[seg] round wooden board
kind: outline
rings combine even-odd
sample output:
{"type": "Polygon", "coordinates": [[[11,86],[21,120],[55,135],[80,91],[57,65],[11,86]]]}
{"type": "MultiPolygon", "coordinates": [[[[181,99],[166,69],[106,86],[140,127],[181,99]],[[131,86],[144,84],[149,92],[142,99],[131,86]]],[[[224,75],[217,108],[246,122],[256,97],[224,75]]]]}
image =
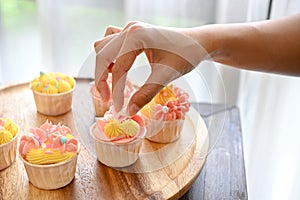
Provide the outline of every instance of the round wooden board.
{"type": "Polygon", "coordinates": [[[93,148],[93,144],[88,130],[94,121],[94,116],[92,103],[89,91],[89,79],[77,79],[77,83],[73,98],[73,109],[64,115],[53,117],[43,115],[37,112],[35,106],[33,96],[28,83],[8,86],[0,88],[0,116],[9,118],[18,124],[21,130],[21,135],[29,131],[30,127],[40,126],[46,119],[51,120],[54,124],[60,122],[70,127],[81,142],[81,150],[79,154],[76,172],[74,180],[66,187],[56,190],[49,191],[38,189],[28,182],[26,172],[21,161],[18,156],[16,161],[11,166],[4,170],[0,171],[0,196],[4,199],[178,199],[187,191],[197,178],[204,164],[206,158],[208,147],[208,138],[207,129],[200,115],[192,108],[187,115],[181,137],[172,145],[162,145],[145,140],[142,148],[144,152],[150,153],[148,157],[141,156],[137,163],[130,168],[118,169],[114,169],[106,166],[97,161],[93,148]],[[162,165],[151,165],[151,159],[159,159],[162,165]],[[134,171],[131,168],[138,169],[134,171]]]}

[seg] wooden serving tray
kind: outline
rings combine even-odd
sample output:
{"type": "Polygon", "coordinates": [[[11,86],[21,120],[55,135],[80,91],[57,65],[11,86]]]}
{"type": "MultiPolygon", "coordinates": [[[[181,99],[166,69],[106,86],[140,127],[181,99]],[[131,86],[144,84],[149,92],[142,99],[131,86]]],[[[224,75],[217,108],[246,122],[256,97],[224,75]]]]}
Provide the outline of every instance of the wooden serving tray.
{"type": "Polygon", "coordinates": [[[63,115],[55,117],[46,116],[37,112],[34,101],[33,96],[28,83],[18,84],[0,88],[0,117],[8,117],[20,126],[21,135],[29,131],[30,127],[34,127],[39,126],[44,123],[46,119],[51,120],[55,124],[59,122],[70,127],[81,143],[81,149],[78,159],[76,172],[74,180],[66,187],[56,190],[49,191],[45,190],[40,190],[29,183],[25,169],[18,155],[16,160],[11,166],[4,170],[0,171],[0,199],[96,199],[178,199],[190,188],[198,176],[202,168],[206,158],[208,147],[208,138],[207,129],[200,115],[192,108],[187,115],[181,137],[174,143],[167,145],[150,142],[145,139],[142,148],[142,154],[137,162],[133,165],[127,168],[119,169],[114,169],[106,166],[97,161],[93,146],[93,142],[89,132],[90,127],[94,122],[94,112],[91,97],[89,93],[90,79],[77,79],[77,83],[73,96],[73,107],[71,111],[63,115]]]}

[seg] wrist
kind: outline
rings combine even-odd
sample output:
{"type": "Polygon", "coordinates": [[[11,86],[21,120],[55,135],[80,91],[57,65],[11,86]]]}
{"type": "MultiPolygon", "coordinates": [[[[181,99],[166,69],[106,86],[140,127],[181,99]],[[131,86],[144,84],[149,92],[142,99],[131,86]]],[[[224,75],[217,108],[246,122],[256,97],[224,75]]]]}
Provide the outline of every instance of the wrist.
{"type": "Polygon", "coordinates": [[[218,35],[212,30],[214,29],[213,26],[215,25],[204,25],[206,26],[195,27],[191,28],[183,29],[182,33],[188,36],[197,42],[208,54],[205,59],[214,59],[214,57],[216,57],[219,51],[218,52],[219,45],[220,47],[220,42],[219,38],[215,37],[218,35]]]}

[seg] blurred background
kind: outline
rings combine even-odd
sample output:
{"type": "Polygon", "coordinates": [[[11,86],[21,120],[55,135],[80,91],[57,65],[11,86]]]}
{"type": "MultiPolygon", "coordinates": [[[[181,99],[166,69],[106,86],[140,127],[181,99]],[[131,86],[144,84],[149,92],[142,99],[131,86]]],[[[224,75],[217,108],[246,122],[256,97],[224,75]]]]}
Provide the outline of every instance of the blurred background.
{"type": "MultiPolygon", "coordinates": [[[[108,25],[123,26],[130,21],[137,20],[159,25],[182,27],[189,27],[215,23],[235,23],[271,19],[300,12],[300,0],[158,0],[112,0],[108,1],[100,0],[0,0],[0,84],[8,84],[27,81],[38,75],[40,71],[58,71],[75,76],[79,75],[83,62],[88,67],[86,60],[93,51],[93,42],[97,39],[102,37],[108,25]]],[[[202,85],[195,85],[195,89],[199,91],[196,100],[201,102],[222,103],[239,106],[241,118],[247,180],[249,199],[300,199],[300,180],[296,177],[300,177],[300,128],[299,117],[300,111],[299,78],[245,71],[239,70],[209,62],[203,62],[199,69],[209,88],[209,92],[201,92],[202,85]]],[[[91,63],[91,70],[87,70],[92,77],[94,67],[91,63]]]]}

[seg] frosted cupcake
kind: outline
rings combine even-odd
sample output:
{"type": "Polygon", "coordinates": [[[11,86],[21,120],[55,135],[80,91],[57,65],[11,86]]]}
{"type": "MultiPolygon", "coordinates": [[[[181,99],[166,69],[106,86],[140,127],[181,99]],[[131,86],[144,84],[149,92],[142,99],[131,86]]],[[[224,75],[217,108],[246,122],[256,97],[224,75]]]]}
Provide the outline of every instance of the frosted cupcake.
{"type": "MultiPolygon", "coordinates": [[[[96,88],[94,84],[93,84],[90,91],[92,96],[95,113],[95,116],[98,117],[103,117],[105,112],[108,111],[112,104],[112,98],[108,99],[110,100],[106,102],[103,101],[99,92],[96,88]]],[[[124,96],[126,102],[131,96],[134,92],[134,88],[130,81],[127,78],[126,83],[124,90],[124,96]]],[[[110,92],[111,91],[112,85],[112,76],[110,72],[108,77],[107,82],[110,88],[110,92]]]]}
{"type": "Polygon", "coordinates": [[[10,120],[6,118],[0,118],[0,170],[4,169],[8,167],[14,162],[16,158],[17,140],[19,132],[19,129],[17,125],[10,120]]]}
{"type": "Polygon", "coordinates": [[[113,112],[113,106],[105,113],[104,117],[100,118],[96,118],[96,123],[91,126],[90,133],[94,141],[97,157],[100,162],[108,166],[113,167],[126,167],[131,165],[135,163],[139,157],[139,154],[143,139],[145,134],[144,122],[140,115],[136,115],[131,118],[129,118],[122,114],[113,112]]]}
{"type": "Polygon", "coordinates": [[[184,121],[186,112],[188,112],[191,104],[188,100],[189,96],[188,93],[177,87],[173,85],[170,85],[165,87],[154,97],[152,101],[142,108],[141,113],[144,118],[147,129],[147,133],[146,138],[151,141],[161,143],[168,143],[176,141],[180,136],[184,121]]]}
{"type": "Polygon", "coordinates": [[[78,140],[74,138],[70,129],[66,126],[60,125],[62,124],[54,125],[46,121],[40,128],[31,128],[29,133],[27,135],[23,135],[20,140],[19,153],[24,165],[30,182],[35,186],[41,189],[46,189],[48,190],[61,188],[69,184],[74,179],[76,168],[77,158],[80,148],[78,140]]]}
{"type": "Polygon", "coordinates": [[[34,97],[37,111],[43,114],[51,116],[55,116],[63,114],[71,110],[72,104],[72,97],[74,89],[76,83],[75,79],[71,76],[60,73],[47,73],[41,72],[39,77],[37,77],[31,81],[30,87],[32,90],[34,97]]]}

